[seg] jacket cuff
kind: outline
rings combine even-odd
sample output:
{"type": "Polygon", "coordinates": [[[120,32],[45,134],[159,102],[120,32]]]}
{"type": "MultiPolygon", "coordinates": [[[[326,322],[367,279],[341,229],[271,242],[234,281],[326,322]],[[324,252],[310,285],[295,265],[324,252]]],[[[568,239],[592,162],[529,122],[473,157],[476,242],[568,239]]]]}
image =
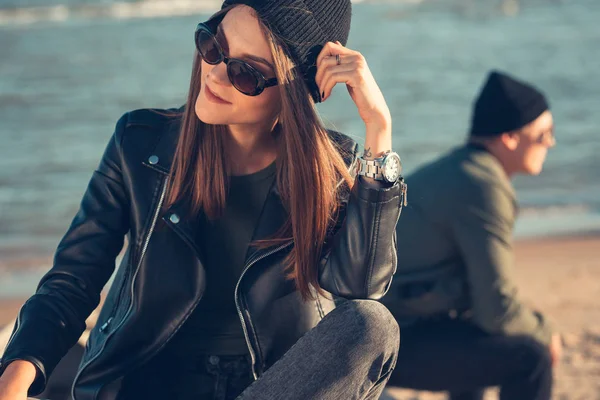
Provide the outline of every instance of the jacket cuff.
{"type": "Polygon", "coordinates": [[[20,355],[13,355],[12,357],[5,359],[0,360],[0,377],[8,366],[8,365],[14,361],[20,360],[29,361],[35,366],[36,370],[36,376],[33,383],[31,385],[28,390],[28,396],[30,397],[35,396],[43,392],[46,386],[47,382],[47,378],[45,373],[43,364],[39,360],[34,357],[26,355],[18,356],[20,355]]]}
{"type": "Polygon", "coordinates": [[[402,195],[402,187],[404,183],[402,179],[394,184],[378,183],[377,186],[364,180],[362,176],[357,176],[353,189],[359,199],[373,203],[384,203],[402,195]]]}
{"type": "Polygon", "coordinates": [[[38,374],[30,389],[32,393],[39,393],[44,390],[48,379],[56,366],[67,351],[76,343],[79,336],[79,330],[76,334],[66,329],[66,324],[51,314],[53,310],[42,303],[32,300],[38,295],[34,295],[21,309],[17,327],[5,350],[2,360],[2,367],[15,360],[26,360],[31,362],[36,366],[38,374]],[[48,343],[54,344],[49,347],[48,343]],[[40,341],[40,337],[45,339],[40,341]]]}

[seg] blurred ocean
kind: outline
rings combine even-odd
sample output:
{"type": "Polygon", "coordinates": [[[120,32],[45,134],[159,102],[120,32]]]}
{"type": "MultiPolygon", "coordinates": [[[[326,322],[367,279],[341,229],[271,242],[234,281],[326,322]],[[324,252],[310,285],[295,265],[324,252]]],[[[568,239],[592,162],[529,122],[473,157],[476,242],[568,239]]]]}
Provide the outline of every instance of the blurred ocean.
{"type": "MultiPolygon", "coordinates": [[[[218,8],[221,2],[201,0],[156,0],[116,2],[109,0],[0,0],[0,272],[0,295],[28,293],[41,271],[47,269],[54,249],[67,228],[117,119],[127,110],[146,107],[172,107],[184,103],[194,47],[192,37],[196,24],[218,8]]],[[[384,92],[394,118],[394,148],[401,153],[407,173],[463,141],[468,128],[471,102],[489,68],[502,68],[541,87],[550,98],[555,119],[558,146],[551,151],[544,170],[540,177],[521,177],[515,181],[522,210],[517,229],[518,237],[600,231],[600,74],[600,3],[596,0],[408,0],[404,1],[356,1],[349,47],[362,51],[384,92]]],[[[360,138],[364,128],[344,88],[337,88],[333,97],[318,109],[329,125],[360,138]]]]}

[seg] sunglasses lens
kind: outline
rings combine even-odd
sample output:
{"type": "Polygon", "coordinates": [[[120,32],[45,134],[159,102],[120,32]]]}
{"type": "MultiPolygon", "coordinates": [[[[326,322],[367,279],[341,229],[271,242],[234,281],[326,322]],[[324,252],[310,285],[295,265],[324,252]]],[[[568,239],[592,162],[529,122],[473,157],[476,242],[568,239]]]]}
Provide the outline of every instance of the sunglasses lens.
{"type": "Polygon", "coordinates": [[[230,61],[228,67],[228,71],[231,81],[236,88],[241,92],[248,95],[253,95],[257,94],[259,79],[251,69],[249,69],[247,65],[241,62],[235,61],[230,61]]]}
{"type": "Polygon", "coordinates": [[[196,45],[197,49],[204,61],[210,64],[218,64],[221,60],[221,54],[215,38],[207,32],[200,30],[196,36],[196,45]]]}

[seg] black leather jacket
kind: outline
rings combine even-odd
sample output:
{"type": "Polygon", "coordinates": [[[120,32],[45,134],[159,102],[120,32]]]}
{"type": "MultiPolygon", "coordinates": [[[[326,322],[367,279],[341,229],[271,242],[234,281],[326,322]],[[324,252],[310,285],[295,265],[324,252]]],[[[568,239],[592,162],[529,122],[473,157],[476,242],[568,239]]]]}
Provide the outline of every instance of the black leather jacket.
{"type": "MultiPolygon", "coordinates": [[[[20,310],[14,332],[4,355],[3,366],[16,359],[31,360],[39,370],[30,394],[41,392],[51,371],[85,330],[85,320],[98,305],[101,291],[115,269],[115,260],[128,236],[127,250],[96,324],[91,333],[73,388],[73,397],[78,400],[114,398],[121,378],[134,368],[147,361],[166,344],[198,304],[206,287],[205,275],[194,240],[194,225],[176,208],[165,209],[166,184],[179,132],[179,118],[170,118],[154,110],[138,110],[126,114],[119,120],[99,166],[92,177],[77,214],[57,249],[53,267],[42,279],[36,292],[20,310]]],[[[397,264],[395,230],[405,193],[405,184],[399,183],[387,188],[372,188],[359,178],[350,193],[334,230],[326,244],[319,275],[320,284],[327,291],[340,297],[380,299],[388,289],[397,264]]],[[[316,325],[334,305],[331,299],[320,296],[313,302],[303,302],[292,282],[286,279],[282,262],[294,243],[290,242],[250,254],[235,291],[235,301],[257,377],[277,360],[304,334],[316,325]]],[[[275,185],[266,199],[265,210],[259,220],[254,239],[265,238],[275,232],[287,218],[275,185]]],[[[339,144],[349,166],[355,160],[357,146],[353,139],[332,131],[331,138],[339,144]]]]}

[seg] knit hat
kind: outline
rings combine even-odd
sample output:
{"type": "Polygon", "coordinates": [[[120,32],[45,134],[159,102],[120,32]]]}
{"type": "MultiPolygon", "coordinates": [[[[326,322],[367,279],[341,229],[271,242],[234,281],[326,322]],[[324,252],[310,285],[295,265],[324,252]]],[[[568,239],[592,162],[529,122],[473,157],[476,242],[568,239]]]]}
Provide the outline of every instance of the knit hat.
{"type": "Polygon", "coordinates": [[[545,96],[537,89],[502,72],[491,71],[474,105],[470,135],[475,136],[493,136],[519,129],[531,122],[549,108],[545,96]]]}
{"type": "Polygon", "coordinates": [[[273,32],[283,39],[287,53],[295,63],[304,79],[315,102],[319,102],[321,98],[318,87],[315,81],[317,56],[324,45],[330,41],[338,41],[345,45],[349,34],[351,19],[351,0],[225,0],[221,9],[238,4],[244,4],[252,7],[273,32]]]}

